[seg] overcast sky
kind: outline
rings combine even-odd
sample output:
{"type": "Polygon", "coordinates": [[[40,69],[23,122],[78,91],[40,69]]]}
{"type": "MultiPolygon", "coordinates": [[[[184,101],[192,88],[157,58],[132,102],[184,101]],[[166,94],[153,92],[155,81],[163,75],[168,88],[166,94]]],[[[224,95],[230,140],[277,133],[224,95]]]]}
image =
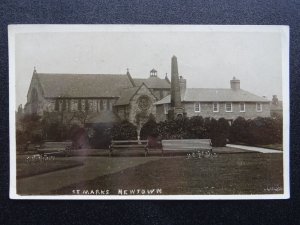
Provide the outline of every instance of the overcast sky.
{"type": "Polygon", "coordinates": [[[71,32],[56,32],[26,33],[16,34],[15,45],[16,91],[16,105],[25,104],[28,90],[34,66],[36,66],[38,73],[68,73],[97,74],[125,74],[128,67],[133,78],[149,78],[149,71],[154,67],[158,72],[158,76],[164,78],[167,72],[170,79],[171,57],[176,54],[178,60],[179,74],[186,78],[188,87],[199,88],[230,88],[230,80],[234,76],[241,80],[241,88],[261,96],[267,96],[270,100],[275,93],[280,99],[282,95],[282,65],[281,36],[279,32],[212,32],[208,31],[190,32],[102,32],[71,32]]]}

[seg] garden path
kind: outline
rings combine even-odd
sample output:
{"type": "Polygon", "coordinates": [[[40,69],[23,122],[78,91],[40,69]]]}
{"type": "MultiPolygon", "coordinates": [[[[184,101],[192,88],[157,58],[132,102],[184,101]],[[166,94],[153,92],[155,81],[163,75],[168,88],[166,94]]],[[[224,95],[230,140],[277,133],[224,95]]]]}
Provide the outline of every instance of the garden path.
{"type": "Polygon", "coordinates": [[[263,153],[281,153],[282,155],[283,151],[272,149],[263,148],[259,147],[246,146],[242,145],[228,144],[225,146],[229,147],[242,149],[252,151],[263,153]]]}

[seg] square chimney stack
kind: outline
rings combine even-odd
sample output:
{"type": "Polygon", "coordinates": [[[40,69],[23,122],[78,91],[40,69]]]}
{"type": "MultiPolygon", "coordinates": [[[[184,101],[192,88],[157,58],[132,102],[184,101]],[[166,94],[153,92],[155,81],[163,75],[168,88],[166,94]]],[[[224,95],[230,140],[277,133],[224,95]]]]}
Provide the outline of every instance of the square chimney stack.
{"type": "Polygon", "coordinates": [[[235,78],[237,77],[233,77],[232,81],[231,79],[230,81],[231,89],[234,90],[239,90],[240,88],[240,80],[238,79],[235,78]]]}

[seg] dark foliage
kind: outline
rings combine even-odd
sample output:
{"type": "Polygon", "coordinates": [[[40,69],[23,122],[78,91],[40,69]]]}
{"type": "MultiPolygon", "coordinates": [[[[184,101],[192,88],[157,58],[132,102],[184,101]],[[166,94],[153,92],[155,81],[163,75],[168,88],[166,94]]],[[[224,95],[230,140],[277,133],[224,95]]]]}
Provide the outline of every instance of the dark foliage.
{"type": "Polygon", "coordinates": [[[33,115],[26,115],[21,119],[20,123],[22,124],[22,128],[21,130],[17,130],[16,135],[16,139],[17,145],[22,145],[27,143],[28,142],[38,144],[42,141],[42,130],[41,117],[35,114],[31,114],[33,115]]]}
{"type": "Polygon", "coordinates": [[[243,143],[247,143],[249,133],[248,130],[248,124],[247,120],[243,117],[239,117],[235,120],[234,120],[231,126],[230,131],[229,138],[230,142],[235,143],[239,143],[239,142],[243,143]]]}
{"type": "Polygon", "coordinates": [[[247,120],[247,122],[244,118],[238,117],[233,123],[230,129],[230,133],[229,138],[230,138],[230,142],[235,143],[242,143],[250,145],[257,145],[278,144],[282,144],[282,133],[283,125],[281,117],[265,118],[259,117],[252,120],[247,120]]]}
{"type": "Polygon", "coordinates": [[[144,124],[140,132],[140,135],[141,139],[145,140],[149,138],[147,137],[158,137],[158,124],[156,122],[154,117],[152,116],[151,116],[148,121],[144,124]]]}
{"type": "Polygon", "coordinates": [[[112,139],[117,140],[136,140],[137,138],[137,127],[129,122],[127,121],[123,121],[120,123],[116,124],[108,131],[110,134],[112,139]]]}
{"type": "Polygon", "coordinates": [[[101,125],[95,126],[91,129],[93,129],[93,134],[89,139],[89,143],[90,141],[91,148],[97,149],[101,149],[108,148],[111,142],[111,136],[110,131],[112,127],[112,125],[110,124],[105,124],[101,125]]]}

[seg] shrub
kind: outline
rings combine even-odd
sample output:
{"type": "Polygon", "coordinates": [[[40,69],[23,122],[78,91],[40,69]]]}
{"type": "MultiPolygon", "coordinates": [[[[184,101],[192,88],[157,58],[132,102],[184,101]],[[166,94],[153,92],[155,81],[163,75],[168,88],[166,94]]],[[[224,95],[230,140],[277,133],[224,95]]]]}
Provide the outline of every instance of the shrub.
{"type": "Polygon", "coordinates": [[[211,118],[209,126],[210,126],[209,135],[209,136],[212,141],[212,145],[215,147],[222,147],[226,145],[229,134],[229,126],[230,128],[228,121],[223,118],[221,118],[218,120],[211,118]]]}
{"type": "Polygon", "coordinates": [[[183,118],[179,119],[171,120],[160,122],[158,125],[158,133],[162,140],[163,139],[177,139],[188,138],[187,132],[188,120],[187,118],[183,118]]]}
{"type": "Polygon", "coordinates": [[[111,142],[111,136],[110,132],[112,125],[110,124],[106,124],[108,125],[103,124],[103,125],[90,128],[94,131],[92,136],[89,138],[89,142],[92,148],[100,149],[107,148],[108,148],[111,142]]]}
{"type": "Polygon", "coordinates": [[[148,121],[145,123],[141,129],[140,134],[141,139],[145,140],[146,139],[149,137],[157,137],[158,135],[158,124],[156,122],[154,117],[150,117],[148,121]]]}
{"type": "Polygon", "coordinates": [[[230,142],[235,143],[247,143],[248,141],[249,134],[248,127],[248,123],[244,117],[238,117],[238,118],[234,120],[230,128],[229,137],[230,142]]]}
{"type": "Polygon", "coordinates": [[[244,143],[250,145],[257,145],[278,144],[282,143],[282,118],[278,117],[270,118],[265,118],[259,117],[254,119],[250,119],[246,121],[244,118],[238,117],[233,123],[230,129],[230,142],[235,143],[244,143]]]}
{"type": "Polygon", "coordinates": [[[110,134],[112,139],[117,140],[136,140],[137,138],[137,127],[129,122],[127,121],[121,121],[123,122],[114,125],[110,130],[110,134]]]}
{"type": "Polygon", "coordinates": [[[186,127],[187,127],[187,129],[186,134],[189,139],[202,139],[205,137],[207,130],[207,129],[204,125],[204,119],[200,116],[193,116],[195,117],[191,117],[187,122],[188,123],[186,127]]]}

